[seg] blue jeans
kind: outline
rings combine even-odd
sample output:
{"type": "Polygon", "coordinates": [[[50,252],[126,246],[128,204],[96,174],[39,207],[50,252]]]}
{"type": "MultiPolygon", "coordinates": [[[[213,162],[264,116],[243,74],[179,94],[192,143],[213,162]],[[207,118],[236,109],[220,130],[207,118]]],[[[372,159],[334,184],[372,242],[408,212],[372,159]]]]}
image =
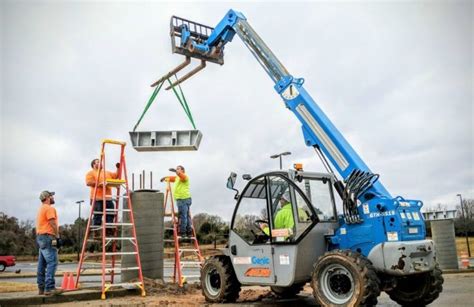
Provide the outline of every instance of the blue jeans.
{"type": "Polygon", "coordinates": [[[188,199],[177,199],[176,202],[178,206],[179,227],[179,231],[181,234],[190,233],[192,232],[191,223],[192,223],[191,219],[189,215],[189,209],[192,203],[192,199],[190,198],[186,198],[188,199]]]}
{"type": "MultiPolygon", "coordinates": [[[[93,225],[96,226],[100,226],[102,223],[102,218],[103,214],[101,213],[94,213],[93,220],[93,225]]],[[[96,200],[95,203],[94,210],[92,211],[96,211],[103,212],[103,200],[96,200]]],[[[106,223],[113,223],[115,214],[111,213],[112,214],[106,214],[106,223]]],[[[115,209],[115,205],[113,201],[109,200],[106,200],[106,209],[115,209]]]]}
{"type": "Polygon", "coordinates": [[[56,272],[58,260],[57,251],[56,247],[53,247],[52,244],[53,236],[47,235],[37,235],[36,241],[39,247],[38,263],[37,272],[37,283],[39,289],[44,289],[45,291],[49,291],[55,288],[55,281],[54,277],[56,272]]]}

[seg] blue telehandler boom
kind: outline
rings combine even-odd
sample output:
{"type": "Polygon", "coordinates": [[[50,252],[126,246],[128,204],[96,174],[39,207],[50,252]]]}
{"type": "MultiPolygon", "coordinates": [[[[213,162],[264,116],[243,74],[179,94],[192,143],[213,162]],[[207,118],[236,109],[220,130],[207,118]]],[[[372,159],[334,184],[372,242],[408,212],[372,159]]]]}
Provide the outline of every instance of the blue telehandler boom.
{"type": "MultiPolygon", "coordinates": [[[[275,293],[281,296],[295,295],[310,280],[316,301],[322,305],[374,305],[381,290],[386,291],[392,299],[403,305],[424,305],[433,302],[442,290],[443,279],[437,264],[435,247],[431,240],[426,240],[425,224],[420,210],[423,205],[421,201],[392,196],[342,135],[304,88],[304,79],[292,76],[249,24],[245,16],[239,12],[230,9],[223,19],[213,28],[175,16],[171,18],[170,30],[173,52],[184,55],[187,60],[152,85],[158,84],[179,72],[195,58],[202,63],[167,88],[169,89],[181,83],[205,67],[207,62],[223,65],[225,46],[237,35],[245,44],[275,84],[274,88],[301,123],[305,144],[314,148],[329,174],[308,172],[298,168],[284,172],[271,172],[260,175],[250,180],[242,193],[236,195],[237,203],[231,225],[227,254],[208,259],[201,270],[203,293],[209,302],[219,302],[236,300],[241,285],[269,285],[275,293]],[[342,199],[343,211],[338,217],[335,209],[333,188],[342,199]],[[278,216],[286,212],[291,221],[290,225],[278,225],[278,216]],[[333,167],[341,179],[337,180],[333,167]]],[[[234,189],[236,175],[232,173],[228,180],[228,187],[234,189]]]]}

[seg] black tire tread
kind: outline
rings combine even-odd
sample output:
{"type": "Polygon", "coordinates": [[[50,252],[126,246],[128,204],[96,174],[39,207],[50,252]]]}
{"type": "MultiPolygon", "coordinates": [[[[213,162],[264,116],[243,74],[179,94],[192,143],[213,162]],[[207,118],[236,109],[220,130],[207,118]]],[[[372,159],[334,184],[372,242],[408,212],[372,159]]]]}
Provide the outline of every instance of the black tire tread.
{"type": "Polygon", "coordinates": [[[207,297],[204,289],[205,287],[205,275],[201,272],[201,283],[202,293],[206,300],[207,301],[213,303],[221,303],[234,302],[238,299],[240,290],[241,290],[241,285],[236,276],[234,271],[230,260],[228,256],[222,255],[218,255],[216,256],[212,256],[207,259],[202,267],[203,268],[207,265],[212,265],[218,268],[222,268],[224,272],[224,281],[221,285],[223,288],[223,290],[217,299],[207,297]]]}
{"type": "Polygon", "coordinates": [[[408,296],[402,293],[395,288],[387,292],[391,299],[399,304],[403,306],[423,306],[427,305],[431,303],[438,298],[443,289],[444,278],[442,276],[442,272],[437,263],[435,267],[428,275],[427,280],[429,283],[422,292],[416,294],[416,296],[408,296]]]}
{"type": "Polygon", "coordinates": [[[325,255],[320,256],[313,266],[311,285],[313,289],[313,295],[318,304],[322,306],[337,306],[335,305],[328,305],[317,296],[316,287],[317,287],[316,283],[317,277],[315,274],[319,262],[325,258],[329,257],[338,256],[338,257],[342,256],[356,265],[363,281],[363,296],[358,306],[373,306],[377,305],[377,299],[380,294],[380,281],[371,262],[361,254],[348,250],[334,250],[323,254],[325,255]]]}

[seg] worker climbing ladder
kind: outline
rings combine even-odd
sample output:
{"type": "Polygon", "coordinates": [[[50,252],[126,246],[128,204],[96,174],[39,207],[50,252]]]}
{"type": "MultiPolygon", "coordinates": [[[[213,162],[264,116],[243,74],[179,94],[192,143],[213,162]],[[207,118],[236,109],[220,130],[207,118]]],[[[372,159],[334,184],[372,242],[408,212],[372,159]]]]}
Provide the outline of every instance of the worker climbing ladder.
{"type": "Polygon", "coordinates": [[[94,188],[92,204],[95,204],[99,189],[102,189],[103,206],[101,211],[96,211],[95,205],[91,206],[91,210],[83,242],[82,250],[77,270],[76,281],[75,286],[79,285],[81,274],[88,269],[96,270],[100,270],[101,280],[100,285],[102,293],[101,298],[105,300],[107,291],[113,287],[126,287],[124,288],[136,287],[141,290],[141,295],[145,297],[145,290],[143,280],[142,270],[136,233],[131,199],[127,176],[124,150],[127,143],[108,139],[102,141],[99,163],[99,167],[94,188]],[[107,173],[105,169],[106,161],[106,155],[105,153],[106,145],[116,145],[120,146],[120,161],[117,166],[116,179],[107,178],[107,173]],[[115,282],[118,273],[132,270],[138,272],[138,282],[115,282]],[[125,267],[117,265],[122,255],[135,255],[136,266],[125,267]],[[118,244],[119,241],[123,242],[127,241],[131,242],[133,250],[129,252],[124,252],[120,250],[122,244],[118,244]],[[93,217],[96,214],[102,214],[101,225],[92,225],[93,217]],[[99,244],[100,253],[93,253],[90,249],[92,244],[99,244]],[[114,201],[114,209],[107,208],[106,203],[106,199],[114,201]],[[86,263],[85,260],[101,258],[100,264],[96,262],[86,263]],[[116,188],[116,193],[107,195],[107,188],[116,188]],[[107,221],[107,215],[113,215],[113,222],[107,221]],[[123,222],[124,218],[127,213],[129,216],[128,223],[123,222]],[[131,236],[122,236],[123,233],[131,233],[131,236]],[[123,187],[125,191],[121,193],[123,187]],[[127,227],[130,231],[125,231],[127,227]]]}
{"type": "MultiPolygon", "coordinates": [[[[191,223],[192,233],[191,237],[184,237],[178,234],[179,224],[178,212],[175,211],[175,207],[171,185],[169,178],[166,182],[166,189],[164,207],[165,227],[165,231],[173,231],[173,239],[165,239],[164,241],[172,244],[174,248],[174,252],[170,252],[167,254],[174,254],[174,260],[173,283],[177,283],[181,287],[186,283],[188,278],[199,278],[200,274],[193,274],[184,275],[184,268],[200,268],[204,260],[201,254],[193,223],[191,223]],[[171,218],[167,221],[170,221],[172,227],[167,227],[166,218],[171,218]]],[[[189,217],[191,220],[191,213],[189,210],[189,217]]]]}

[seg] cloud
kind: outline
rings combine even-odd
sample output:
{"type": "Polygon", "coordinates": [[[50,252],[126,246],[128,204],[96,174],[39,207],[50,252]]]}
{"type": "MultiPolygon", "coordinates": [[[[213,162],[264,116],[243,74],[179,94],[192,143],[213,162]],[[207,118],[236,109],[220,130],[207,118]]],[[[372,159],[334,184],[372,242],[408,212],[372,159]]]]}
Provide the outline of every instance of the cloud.
{"type": "MultiPolygon", "coordinates": [[[[77,215],[75,201],[88,198],[88,188],[83,184],[90,160],[98,156],[100,141],[105,138],[129,140],[128,134],[141,113],[151,93],[150,84],[184,59],[169,52],[169,17],[176,15],[214,26],[231,6],[242,11],[254,28],[294,76],[306,78],[305,87],[373,171],[381,174],[381,181],[393,194],[423,200],[426,206],[435,206],[439,201],[454,208],[458,201],[455,195],[461,192],[465,198],[474,197],[472,70],[472,6],[471,2],[437,3],[416,2],[404,3],[239,3],[235,5],[215,3],[74,3],[2,1],[2,8],[0,198],[2,211],[23,219],[35,219],[39,192],[44,189],[56,189],[60,222],[71,223],[77,215]]],[[[203,132],[204,138],[199,152],[169,153],[139,153],[127,147],[128,170],[138,175],[142,170],[153,171],[154,188],[165,188],[157,182],[173,165],[184,164],[191,178],[194,211],[218,214],[228,221],[234,208],[233,192],[224,188],[230,171],[255,175],[278,167],[278,161],[269,159],[271,154],[289,150],[294,154],[284,159],[285,168],[303,160],[307,170],[325,171],[313,150],[304,145],[300,124],[274,91],[272,82],[237,36],[227,47],[224,66],[208,64],[204,71],[184,83],[183,88],[199,129],[203,132]]],[[[191,129],[190,125],[172,93],[163,91],[138,129],[143,130],[191,129]]],[[[117,159],[117,151],[110,153],[110,164],[117,159]]],[[[245,183],[239,178],[239,189],[245,183]]]]}

